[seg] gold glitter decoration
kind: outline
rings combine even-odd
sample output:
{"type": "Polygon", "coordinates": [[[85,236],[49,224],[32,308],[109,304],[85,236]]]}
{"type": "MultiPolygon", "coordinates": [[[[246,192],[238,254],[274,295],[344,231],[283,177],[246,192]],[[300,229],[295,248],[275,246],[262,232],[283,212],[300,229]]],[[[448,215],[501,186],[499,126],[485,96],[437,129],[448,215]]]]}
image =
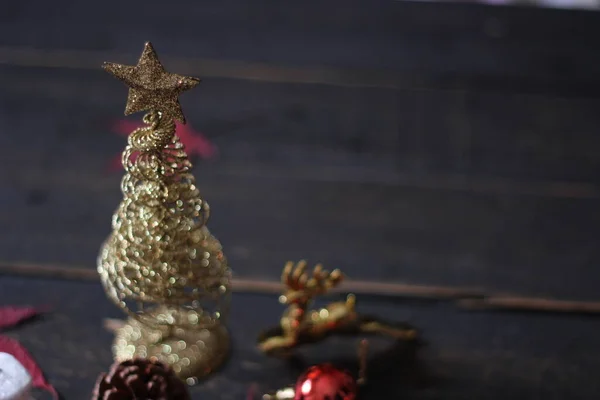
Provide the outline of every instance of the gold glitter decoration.
{"type": "Polygon", "coordinates": [[[105,64],[106,69],[131,87],[125,113],[148,110],[143,119],[146,126],[132,131],[122,158],[126,173],[121,184],[123,199],[112,219],[112,232],[102,246],[98,259],[98,270],[104,288],[109,298],[129,315],[128,323],[117,330],[113,350],[118,361],[136,357],[155,358],[171,366],[180,377],[192,384],[221,365],[229,351],[229,338],[224,323],[229,305],[231,273],[220,243],[208,230],[209,206],[200,196],[184,146],[176,135],[174,119],[185,121],[177,97],[179,93],[196,85],[199,80],[165,72],[151,45],[147,42],[137,67],[105,64]]]}
{"type": "Polygon", "coordinates": [[[130,88],[125,111],[125,115],[143,111],[158,111],[185,124],[185,119],[178,100],[179,94],[196,86],[201,81],[198,79],[179,75],[166,72],[161,64],[151,43],[146,43],[142,54],[136,66],[130,66],[112,63],[104,63],[103,68],[127,84],[130,88]]]}
{"type": "Polygon", "coordinates": [[[353,294],[349,294],[345,301],[333,302],[320,309],[309,309],[311,303],[315,297],[324,294],[341,283],[344,277],[341,271],[337,269],[330,272],[324,269],[321,264],[317,264],[311,273],[306,271],[307,263],[303,260],[295,264],[290,261],[286,263],[282,273],[281,280],[284,285],[284,292],[279,299],[281,303],[286,304],[287,308],[281,317],[279,325],[264,331],[258,338],[259,349],[268,355],[287,355],[296,347],[324,340],[332,335],[354,335],[375,334],[387,336],[399,341],[412,341],[417,339],[418,330],[406,322],[387,322],[376,317],[359,314],[356,310],[356,299],[353,294]]]}

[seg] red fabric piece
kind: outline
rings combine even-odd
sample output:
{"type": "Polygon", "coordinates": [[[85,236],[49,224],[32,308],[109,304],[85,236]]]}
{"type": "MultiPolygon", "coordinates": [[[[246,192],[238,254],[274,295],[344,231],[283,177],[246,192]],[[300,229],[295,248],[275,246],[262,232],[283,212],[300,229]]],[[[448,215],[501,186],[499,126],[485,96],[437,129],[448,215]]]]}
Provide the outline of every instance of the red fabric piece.
{"type": "MultiPolygon", "coordinates": [[[[217,156],[218,151],[215,145],[208,140],[204,135],[196,131],[188,124],[182,124],[176,121],[176,133],[182,143],[185,147],[188,156],[192,156],[196,155],[204,159],[211,159],[217,156]]],[[[120,120],[113,124],[113,130],[120,135],[127,136],[136,129],[145,126],[129,120],[120,120]]],[[[109,166],[110,171],[117,171],[122,169],[122,156],[118,154],[111,162],[109,166]]]]}
{"type": "MultiPolygon", "coordinates": [[[[43,389],[51,393],[55,400],[59,399],[58,393],[53,386],[48,383],[44,376],[42,371],[28,351],[16,340],[9,337],[0,335],[0,352],[11,354],[14,357],[23,365],[32,377],[32,383],[34,387],[43,389]]],[[[43,312],[42,310],[31,307],[0,307],[0,329],[13,327],[43,312]]]]}

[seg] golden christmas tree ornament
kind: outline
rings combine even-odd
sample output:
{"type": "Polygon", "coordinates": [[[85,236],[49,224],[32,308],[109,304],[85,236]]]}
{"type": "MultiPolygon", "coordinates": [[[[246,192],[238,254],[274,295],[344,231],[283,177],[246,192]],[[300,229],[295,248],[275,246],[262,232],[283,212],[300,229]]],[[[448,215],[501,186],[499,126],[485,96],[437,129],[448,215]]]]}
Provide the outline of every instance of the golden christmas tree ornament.
{"type": "Polygon", "coordinates": [[[259,335],[258,342],[259,349],[267,355],[289,355],[294,348],[304,345],[321,341],[333,335],[358,335],[373,334],[386,336],[398,341],[415,341],[418,337],[418,333],[415,327],[405,322],[387,322],[377,317],[359,314],[356,310],[356,297],[350,293],[344,301],[329,303],[326,307],[319,309],[310,309],[311,302],[317,296],[326,294],[329,290],[339,285],[343,280],[344,276],[339,269],[330,271],[323,269],[322,264],[317,264],[311,273],[306,270],[307,262],[303,260],[295,264],[290,261],[286,263],[282,273],[281,280],[284,286],[284,291],[278,300],[288,306],[281,317],[279,325],[268,329],[259,335]]]}
{"type": "Polygon", "coordinates": [[[106,63],[103,68],[130,86],[125,114],[148,110],[143,119],[145,126],[132,131],[122,158],[126,173],[121,184],[123,199],[112,218],[112,232],[102,246],[98,259],[98,271],[107,296],[129,316],[128,322],[117,329],[113,350],[116,361],[122,361],[138,357],[159,361],[171,366],[178,376],[191,384],[218,368],[229,354],[230,340],[224,324],[229,305],[231,272],[219,241],[210,233],[206,225],[209,215],[209,206],[201,197],[191,171],[191,164],[183,146],[176,134],[174,120],[185,122],[178,98],[181,93],[197,85],[200,80],[165,72],[151,44],[147,43],[138,64],[134,66],[106,63]]]}

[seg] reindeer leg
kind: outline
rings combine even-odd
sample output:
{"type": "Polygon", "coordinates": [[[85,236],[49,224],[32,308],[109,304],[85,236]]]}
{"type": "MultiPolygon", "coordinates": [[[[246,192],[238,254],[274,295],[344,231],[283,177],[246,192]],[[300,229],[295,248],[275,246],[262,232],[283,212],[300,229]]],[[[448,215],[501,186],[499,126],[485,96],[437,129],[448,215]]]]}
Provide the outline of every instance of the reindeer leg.
{"type": "Polygon", "coordinates": [[[296,343],[295,338],[286,336],[275,336],[267,339],[259,343],[259,349],[263,352],[267,354],[272,355],[276,353],[284,355],[289,352],[296,343]]]}
{"type": "Polygon", "coordinates": [[[373,317],[366,316],[364,317],[360,317],[359,322],[359,330],[364,333],[376,334],[380,334],[392,337],[399,340],[414,340],[418,337],[418,332],[416,328],[406,322],[396,323],[388,323],[373,317]]]}

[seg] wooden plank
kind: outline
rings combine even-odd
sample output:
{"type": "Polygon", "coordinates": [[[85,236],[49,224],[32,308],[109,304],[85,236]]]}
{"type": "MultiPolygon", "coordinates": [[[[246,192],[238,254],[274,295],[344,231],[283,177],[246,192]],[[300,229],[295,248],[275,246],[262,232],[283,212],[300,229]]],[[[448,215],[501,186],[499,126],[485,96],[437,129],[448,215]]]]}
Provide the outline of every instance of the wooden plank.
{"type": "MultiPolygon", "coordinates": [[[[362,393],[365,399],[379,399],[386,395],[395,398],[407,397],[420,400],[445,398],[499,400],[503,399],[562,398],[595,399],[600,393],[600,385],[595,376],[600,356],[596,335],[600,320],[594,319],[495,313],[462,313],[438,304],[424,303],[373,301],[365,299],[359,301],[359,311],[382,316],[388,319],[407,320],[421,328],[428,345],[417,356],[406,350],[388,351],[387,356],[380,355],[389,343],[373,339],[370,346],[371,363],[368,371],[371,385],[362,393]]],[[[110,345],[113,336],[102,328],[103,319],[123,317],[105,298],[99,284],[12,278],[2,277],[1,304],[24,305],[52,305],[53,311],[45,317],[7,333],[22,342],[36,358],[50,380],[67,399],[83,399],[89,396],[98,374],[107,369],[111,362],[110,345]]],[[[221,372],[192,390],[194,399],[219,397],[225,399],[243,398],[251,384],[257,384],[259,393],[289,384],[298,376],[303,365],[332,361],[356,371],[356,339],[333,339],[324,344],[302,349],[300,362],[295,366],[262,356],[255,348],[254,340],[261,330],[276,322],[282,309],[274,296],[234,295],[229,324],[235,345],[231,360],[221,372]]]]}
{"type": "Polygon", "coordinates": [[[203,72],[220,76],[318,82],[360,81],[370,85],[401,85],[405,87],[493,88],[499,90],[546,92],[558,90],[566,94],[594,96],[600,83],[594,67],[599,60],[595,50],[600,42],[598,13],[519,7],[489,7],[473,4],[428,3],[382,0],[367,3],[360,1],[304,2],[302,6],[270,0],[251,7],[239,0],[231,0],[212,5],[179,0],[166,10],[162,7],[150,7],[139,1],[121,3],[111,0],[88,9],[75,4],[53,8],[38,0],[30,0],[27,7],[13,6],[3,12],[0,27],[0,44],[6,48],[0,55],[6,61],[29,64],[31,60],[6,53],[14,47],[38,58],[36,65],[62,63],[66,51],[82,51],[74,58],[68,56],[68,63],[95,65],[103,52],[126,53],[131,61],[136,58],[144,41],[152,39],[165,56],[199,58],[191,69],[182,64],[183,72],[203,72]],[[323,67],[342,68],[333,71],[323,67]],[[300,67],[317,68],[305,70],[300,67]]]}
{"type": "MultiPolygon", "coordinates": [[[[600,225],[595,216],[596,200],[553,200],[523,197],[501,198],[489,196],[349,184],[249,180],[238,178],[208,180],[205,174],[201,185],[214,211],[208,226],[223,243],[234,270],[241,277],[268,279],[276,277],[285,261],[306,258],[313,262],[321,261],[332,268],[341,267],[352,279],[404,281],[432,285],[480,286],[491,289],[533,295],[546,295],[586,300],[597,298],[597,270],[595,260],[599,257],[593,233],[600,225]]],[[[54,189],[40,186],[47,194],[47,201],[29,205],[7,205],[7,210],[0,215],[2,225],[11,228],[0,233],[0,252],[5,260],[87,265],[92,270],[100,244],[110,230],[110,217],[119,200],[118,189],[94,190],[92,184],[90,189],[58,186],[54,189]]],[[[15,203],[25,195],[21,192],[16,192],[15,203]]]]}
{"type": "MultiPolygon", "coordinates": [[[[437,286],[429,286],[414,284],[367,281],[351,281],[345,280],[342,285],[331,289],[327,294],[351,293],[355,295],[363,295],[373,297],[390,297],[394,298],[431,300],[438,301],[449,300],[454,301],[457,306],[469,310],[511,310],[537,312],[600,315],[600,302],[582,302],[558,299],[526,297],[514,295],[487,293],[481,289],[437,286]]],[[[35,278],[40,279],[53,279],[72,280],[82,282],[88,281],[97,282],[99,278],[97,271],[89,268],[72,266],[39,264],[20,262],[0,262],[0,275],[35,278]]],[[[231,287],[234,293],[250,293],[280,295],[286,290],[280,281],[232,278],[231,287]]]]}
{"type": "MultiPolygon", "coordinates": [[[[191,123],[216,141],[222,150],[219,161],[199,163],[195,173],[203,193],[214,210],[209,226],[222,241],[239,277],[272,279],[286,260],[305,258],[343,269],[356,280],[390,280],[429,285],[472,286],[527,295],[596,300],[599,255],[594,239],[600,226],[595,210],[599,192],[592,173],[597,160],[589,157],[597,114],[592,100],[553,102],[530,96],[536,103],[518,112],[521,103],[507,106],[514,98],[497,94],[479,97],[480,105],[462,97],[425,95],[419,108],[410,108],[413,97],[372,89],[331,88],[318,85],[284,85],[211,79],[182,101],[191,123]],[[516,145],[527,131],[533,132],[527,152],[516,145]],[[540,132],[552,124],[547,144],[540,132]],[[579,143],[567,141],[571,132],[577,132],[579,143]],[[502,107],[509,107],[513,120],[502,114],[502,107]],[[571,126],[564,121],[577,116],[571,126]],[[449,174],[452,167],[463,174],[449,174]],[[551,151],[564,148],[562,155],[551,151]]],[[[0,253],[5,260],[84,265],[93,268],[100,243],[109,232],[111,215],[121,199],[119,187],[120,174],[106,174],[107,162],[121,151],[125,139],[110,133],[109,124],[121,114],[126,90],[118,81],[109,86],[103,72],[7,69],[3,76],[0,123],[0,144],[9,150],[0,161],[0,201],[3,206],[0,221],[7,228],[0,233],[0,253]]]]}
{"type": "MultiPolygon", "coordinates": [[[[295,174],[313,179],[366,182],[491,193],[514,193],[572,198],[592,198],[598,196],[595,177],[600,165],[594,153],[600,99],[565,99],[541,96],[479,92],[398,91],[384,89],[326,87],[322,86],[247,82],[215,79],[205,81],[197,91],[186,94],[188,120],[221,147],[220,162],[202,168],[229,169],[234,174],[277,174],[281,167],[291,179],[295,174]],[[258,169],[245,168],[250,162],[258,169]]],[[[39,157],[42,152],[48,157],[61,157],[61,162],[106,163],[107,152],[119,153],[124,141],[110,132],[110,123],[121,115],[126,89],[101,71],[57,71],[3,68],[6,79],[2,86],[9,115],[3,119],[5,130],[25,129],[43,133],[39,146],[31,145],[26,136],[12,138],[11,144],[39,157]],[[41,117],[53,122],[42,131],[37,120],[25,118],[34,104],[41,117]],[[66,109],[76,110],[76,117],[64,113],[66,109]],[[47,149],[48,141],[54,141],[52,152],[47,149]],[[69,142],[68,149],[61,150],[64,140],[69,142]],[[79,85],[80,80],[86,80],[86,86],[79,85]],[[90,132],[82,136],[76,134],[81,131],[90,132]]],[[[19,154],[4,157],[9,164],[19,154]]],[[[46,165],[62,165],[48,160],[46,165]]]]}

